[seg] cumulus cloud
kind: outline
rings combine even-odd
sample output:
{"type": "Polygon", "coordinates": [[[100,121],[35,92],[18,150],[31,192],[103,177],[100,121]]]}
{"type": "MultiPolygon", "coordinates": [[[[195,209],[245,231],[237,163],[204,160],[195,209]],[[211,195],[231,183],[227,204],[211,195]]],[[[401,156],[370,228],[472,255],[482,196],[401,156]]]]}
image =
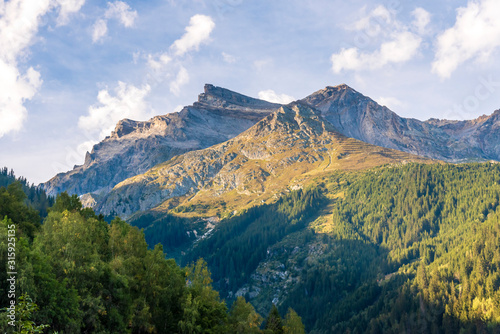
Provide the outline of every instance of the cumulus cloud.
{"type": "Polygon", "coordinates": [[[28,112],[23,103],[33,97],[41,85],[40,73],[31,68],[28,69],[25,74],[21,74],[15,66],[0,59],[0,71],[1,75],[0,80],[0,137],[12,131],[16,131],[20,130],[24,121],[26,120],[28,112]]]}
{"type": "MultiPolygon", "coordinates": [[[[417,54],[422,42],[422,38],[417,34],[410,31],[410,27],[397,20],[394,12],[390,11],[385,7],[381,5],[364,17],[353,24],[347,29],[356,31],[366,39],[377,37],[382,41],[378,49],[372,51],[364,52],[358,47],[343,48],[337,53],[332,54],[331,59],[333,72],[338,73],[344,70],[372,70],[379,69],[391,63],[402,63],[411,59],[417,54]]],[[[422,10],[417,9],[414,15],[419,17],[418,28],[425,28],[425,15],[422,10]]]]}
{"type": "Polygon", "coordinates": [[[108,3],[108,8],[105,13],[105,19],[116,19],[120,21],[125,27],[132,27],[137,16],[137,12],[131,10],[130,6],[126,3],[121,1],[116,1],[113,3],[108,3]]]}
{"type": "Polygon", "coordinates": [[[498,20],[498,13],[500,13],[500,2],[496,0],[472,0],[468,2],[467,7],[462,7],[457,10],[457,15],[455,25],[445,31],[437,37],[435,58],[432,64],[432,72],[443,78],[449,78],[459,65],[469,60],[485,61],[489,60],[491,55],[500,45],[500,20],[498,20]]]}
{"type": "Polygon", "coordinates": [[[176,56],[181,56],[189,51],[194,50],[198,50],[200,45],[207,42],[213,29],[215,28],[215,24],[211,17],[204,15],[198,14],[191,17],[189,24],[186,28],[186,32],[181,38],[177,40],[172,44],[171,48],[176,56]]]}
{"type": "Polygon", "coordinates": [[[215,24],[211,17],[199,14],[191,17],[188,25],[183,36],[172,43],[169,48],[169,51],[154,55],[150,54],[146,56],[148,67],[152,70],[150,74],[150,82],[152,78],[156,82],[162,82],[167,79],[171,79],[170,86],[170,91],[175,95],[179,95],[182,87],[189,82],[189,73],[183,64],[185,60],[181,57],[190,51],[198,51],[201,44],[208,42],[211,33],[215,26],[215,24]]]}
{"type": "Polygon", "coordinates": [[[17,59],[31,44],[38,30],[42,16],[46,14],[51,9],[51,5],[48,1],[30,0],[25,1],[19,0],[13,0],[6,2],[0,1],[0,12],[2,15],[0,18],[0,49],[0,57],[5,61],[11,63],[15,63],[17,59]]]}
{"type": "Polygon", "coordinates": [[[181,88],[181,87],[189,82],[189,75],[187,70],[182,66],[181,66],[174,81],[170,83],[170,90],[173,94],[178,95],[180,94],[181,88]]]}
{"type": "Polygon", "coordinates": [[[264,90],[259,92],[258,95],[259,99],[274,103],[287,104],[296,100],[294,97],[284,94],[277,94],[274,90],[268,89],[269,90],[264,90]]]}
{"type": "Polygon", "coordinates": [[[155,71],[161,71],[166,68],[166,67],[172,60],[172,58],[166,53],[164,53],[157,56],[154,56],[150,54],[147,57],[147,63],[150,68],[155,71]]]}
{"type": "MultiPolygon", "coordinates": [[[[210,35],[215,27],[215,24],[211,17],[199,14],[190,17],[189,25],[185,28],[185,33],[181,38],[174,41],[170,47],[168,52],[161,53],[156,55],[149,54],[147,57],[147,61],[150,68],[157,71],[165,69],[166,65],[171,64],[174,59],[176,63],[179,63],[181,56],[191,51],[198,51],[201,44],[206,43],[210,40],[210,35]]],[[[223,52],[223,57],[233,57],[224,53],[223,52]]]]}
{"type": "Polygon", "coordinates": [[[367,35],[372,36],[376,36],[382,32],[383,28],[389,26],[393,21],[393,15],[384,5],[380,5],[367,15],[350,25],[346,27],[347,30],[360,31],[364,31],[367,35]]]}
{"type": "Polygon", "coordinates": [[[133,11],[130,6],[126,3],[121,1],[116,1],[112,3],[108,3],[108,7],[104,14],[104,18],[98,19],[93,26],[92,39],[94,43],[101,42],[106,35],[108,31],[107,24],[109,19],[114,19],[119,21],[123,26],[128,28],[133,27],[135,20],[137,17],[137,11],[133,11]]]}
{"type": "Polygon", "coordinates": [[[98,19],[94,24],[93,28],[92,39],[94,43],[100,41],[107,33],[108,29],[106,20],[102,19],[98,19]]]}
{"type": "Polygon", "coordinates": [[[404,103],[402,102],[398,99],[394,97],[379,97],[379,98],[375,100],[381,105],[386,107],[392,110],[395,110],[404,106],[404,103]]]}
{"type": "MultiPolygon", "coordinates": [[[[82,143],[77,146],[76,151],[78,158],[79,158],[87,153],[85,152],[91,152],[94,146],[95,145],[99,142],[95,140],[89,140],[82,143]]],[[[66,171],[67,169],[71,169],[71,166],[75,164],[70,164],[70,165],[61,169],[61,171],[66,171]]]]}
{"type": "Polygon", "coordinates": [[[57,19],[57,24],[58,26],[65,25],[69,22],[69,17],[70,19],[71,14],[78,12],[84,4],[86,0],[57,0],[60,6],[59,13],[59,15],[57,19]]]}
{"type": "Polygon", "coordinates": [[[422,41],[420,37],[408,31],[404,31],[393,35],[392,40],[381,44],[380,49],[370,53],[361,52],[356,47],[345,49],[344,47],[339,53],[331,55],[332,69],[335,73],[339,73],[343,70],[379,69],[390,63],[401,63],[410,60],[417,53],[422,41]]]}
{"type": "Polygon", "coordinates": [[[29,48],[32,44],[42,22],[42,17],[53,9],[59,9],[58,25],[64,24],[70,14],[79,10],[85,1],[79,0],[43,0],[16,0],[0,1],[0,107],[0,137],[10,132],[20,130],[27,117],[28,112],[24,105],[26,101],[33,98],[42,84],[40,73],[30,66],[25,70],[20,70],[19,61],[25,59],[29,48]]]}
{"type": "Polygon", "coordinates": [[[139,88],[133,85],[130,85],[120,81],[114,90],[114,94],[110,94],[109,89],[104,89],[99,92],[97,98],[98,104],[90,107],[88,111],[88,115],[79,117],[78,127],[90,134],[97,134],[101,140],[106,136],[110,135],[118,121],[125,118],[130,118],[136,120],[146,120],[152,115],[151,110],[148,104],[145,100],[151,89],[149,85],[145,85],[139,88]]]}
{"type": "Polygon", "coordinates": [[[431,20],[431,16],[429,12],[422,8],[418,7],[412,13],[412,15],[414,19],[412,23],[418,33],[421,35],[425,34],[427,31],[428,26],[431,20]]]}

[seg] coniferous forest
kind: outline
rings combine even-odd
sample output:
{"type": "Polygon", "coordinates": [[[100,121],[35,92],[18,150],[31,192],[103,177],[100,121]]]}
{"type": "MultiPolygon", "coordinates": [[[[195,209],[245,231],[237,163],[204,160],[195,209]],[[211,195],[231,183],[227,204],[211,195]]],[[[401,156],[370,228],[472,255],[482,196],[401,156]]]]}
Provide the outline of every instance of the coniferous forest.
{"type": "MultiPolygon", "coordinates": [[[[189,229],[189,221],[178,217],[172,212],[148,226],[144,218],[128,223],[118,218],[110,222],[81,205],[77,197],[63,193],[54,200],[42,194],[32,196],[26,182],[14,182],[8,172],[2,176],[11,179],[0,187],[0,230],[2,258],[7,258],[9,226],[16,225],[16,238],[18,314],[23,317],[16,331],[28,333],[230,333],[466,333],[500,333],[500,165],[491,163],[466,164],[409,164],[386,166],[359,172],[337,172],[322,176],[306,187],[286,194],[273,203],[254,207],[224,219],[205,238],[182,237],[189,229]],[[283,276],[271,276],[274,264],[283,276]],[[177,262],[168,256],[178,248],[177,262]]],[[[1,306],[7,305],[6,261],[2,261],[0,276],[1,306]]],[[[9,330],[7,313],[3,311],[1,322],[2,330],[9,330]]]]}

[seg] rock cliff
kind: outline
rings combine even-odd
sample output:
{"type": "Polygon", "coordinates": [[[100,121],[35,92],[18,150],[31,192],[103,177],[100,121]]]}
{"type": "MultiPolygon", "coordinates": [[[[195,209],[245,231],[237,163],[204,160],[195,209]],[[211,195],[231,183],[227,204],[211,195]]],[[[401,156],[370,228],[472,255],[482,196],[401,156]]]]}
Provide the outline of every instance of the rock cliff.
{"type": "Polygon", "coordinates": [[[232,138],[250,127],[274,110],[280,107],[279,105],[252,98],[221,88],[210,85],[206,85],[203,93],[199,95],[198,101],[178,112],[155,117],[148,121],[142,122],[125,119],[119,122],[111,135],[94,146],[91,153],[87,153],[84,164],[66,173],[61,173],[42,185],[49,194],[54,195],[63,191],[80,195],[94,192],[94,196],[106,194],[118,183],[128,178],[144,172],[157,164],[168,160],[174,156],[190,151],[206,148],[232,138]]]}
{"type": "Polygon", "coordinates": [[[346,85],[340,85],[333,87],[327,87],[312,94],[301,101],[321,111],[322,116],[338,129],[344,135],[376,145],[394,149],[431,158],[453,162],[472,160],[485,160],[489,159],[500,160],[500,110],[489,116],[482,116],[474,120],[460,121],[439,120],[433,119],[423,122],[416,119],[400,117],[386,107],[380,105],[346,85]]]}
{"type": "Polygon", "coordinates": [[[145,173],[130,178],[116,185],[113,189],[96,208],[98,212],[108,215],[117,214],[123,217],[128,217],[136,212],[152,209],[171,198],[185,196],[189,197],[182,205],[211,205],[214,201],[223,202],[227,211],[237,210],[272,198],[290,187],[301,186],[312,176],[334,170],[361,169],[389,163],[408,161],[427,161],[422,158],[401,152],[368,144],[342,135],[316,111],[308,106],[298,103],[293,103],[279,109],[236,137],[227,141],[202,150],[188,152],[156,166],[145,173]]]}

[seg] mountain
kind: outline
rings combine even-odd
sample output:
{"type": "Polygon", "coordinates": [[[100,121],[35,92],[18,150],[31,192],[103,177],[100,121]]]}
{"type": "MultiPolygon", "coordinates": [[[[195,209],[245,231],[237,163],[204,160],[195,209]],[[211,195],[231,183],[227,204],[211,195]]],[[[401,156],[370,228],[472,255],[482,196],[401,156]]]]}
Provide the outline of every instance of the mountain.
{"type": "Polygon", "coordinates": [[[381,106],[371,99],[363,95],[346,85],[341,85],[333,87],[327,87],[312,94],[301,101],[321,111],[321,115],[346,136],[354,138],[376,145],[394,149],[431,158],[453,162],[468,160],[500,160],[500,110],[489,116],[482,116],[474,120],[460,121],[455,121],[431,119],[423,122],[416,119],[400,117],[385,106],[381,106]]]}
{"type": "Polygon", "coordinates": [[[478,155],[485,159],[500,160],[500,110],[496,110],[494,113],[488,116],[484,115],[472,120],[458,121],[431,119],[425,122],[431,124],[437,127],[444,132],[450,137],[448,144],[451,150],[458,152],[462,152],[464,156],[471,156],[478,155]]]}
{"type": "MultiPolygon", "coordinates": [[[[198,206],[203,205],[214,206],[214,202],[223,203],[225,213],[240,210],[267,201],[272,202],[286,190],[303,187],[311,177],[336,170],[357,170],[390,163],[416,161],[424,162],[429,160],[402,152],[371,145],[342,135],[328,122],[309,106],[299,103],[293,103],[272,113],[244,132],[232,139],[202,150],[192,151],[178,156],[143,173],[125,180],[115,186],[96,207],[97,211],[106,215],[118,214],[123,217],[129,217],[135,212],[149,210],[172,198],[183,198],[175,205],[186,206],[198,206]]],[[[168,204],[164,209],[169,210],[168,204]]]]}
{"type": "Polygon", "coordinates": [[[252,98],[221,88],[210,85],[205,85],[204,93],[200,94],[197,101],[191,106],[184,107],[181,111],[161,116],[157,116],[146,122],[141,122],[125,119],[120,121],[111,135],[94,146],[91,153],[87,152],[84,164],[66,173],[61,173],[42,185],[49,194],[54,195],[63,191],[80,195],[91,193],[95,196],[105,194],[118,183],[128,178],[144,172],[157,164],[168,160],[174,156],[190,151],[205,148],[227,140],[237,135],[250,127],[274,110],[280,107],[279,105],[252,98]]]}
{"type": "MultiPolygon", "coordinates": [[[[251,312],[240,317],[233,307],[228,316],[252,321],[252,332],[260,332],[255,310],[265,316],[273,303],[282,315],[291,307],[302,318],[309,333],[500,333],[500,164],[494,162],[450,164],[402,151],[408,151],[452,161],[498,157],[498,112],[469,121],[429,120],[425,122],[402,118],[345,85],[325,88],[302,100],[283,106],[253,99],[209,85],[198,101],[178,114],[163,116],[171,121],[157,133],[180,152],[159,163],[104,189],[92,198],[96,212],[82,207],[77,196],[61,195],[25,250],[28,255],[19,260],[20,271],[33,275],[26,285],[41,308],[34,318],[37,323],[47,323],[66,332],[109,332],[118,328],[136,333],[156,330],[166,332],[211,331],[219,333],[226,317],[222,300],[238,302],[251,312]],[[99,213],[126,217],[129,224],[117,218],[109,225],[99,213]],[[225,138],[209,147],[204,138],[224,138],[213,129],[227,132],[225,138]]],[[[154,143],[144,153],[130,143],[143,131],[146,139],[154,138],[151,123],[123,121],[106,141],[101,155],[120,156],[131,161],[151,159],[154,143]],[[119,150],[133,147],[129,155],[119,150]]],[[[2,201],[17,201],[7,188],[2,201]]],[[[7,235],[8,216],[0,232],[7,235]]],[[[100,175],[83,181],[96,182],[100,175]]],[[[83,170],[75,173],[89,178],[83,170]]]]}
{"type": "MultiPolygon", "coordinates": [[[[66,173],[61,173],[42,185],[48,194],[54,195],[63,191],[79,194],[86,205],[94,206],[116,185],[126,179],[145,172],[156,165],[182,153],[206,148],[225,141],[238,135],[282,105],[251,98],[207,83],[204,91],[193,105],[183,108],[180,112],[155,117],[145,123],[126,119],[119,122],[112,134],[94,147],[91,153],[87,153],[84,164],[66,173]]],[[[500,160],[500,110],[489,116],[482,116],[474,120],[458,121],[431,119],[425,122],[401,117],[344,84],[333,87],[329,86],[299,101],[314,109],[341,134],[372,144],[430,158],[453,162],[476,160],[500,160]]]]}

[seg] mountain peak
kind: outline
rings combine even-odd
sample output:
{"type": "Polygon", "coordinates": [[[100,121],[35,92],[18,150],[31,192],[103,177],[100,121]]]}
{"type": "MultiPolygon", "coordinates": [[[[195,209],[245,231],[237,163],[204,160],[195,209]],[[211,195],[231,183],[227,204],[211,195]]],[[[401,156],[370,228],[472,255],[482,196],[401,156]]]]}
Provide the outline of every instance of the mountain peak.
{"type": "Polygon", "coordinates": [[[137,124],[140,122],[129,119],[125,118],[125,119],[120,120],[115,127],[115,128],[111,136],[114,137],[122,137],[136,130],[137,124]]]}
{"type": "Polygon", "coordinates": [[[335,86],[327,86],[326,85],[325,90],[349,90],[356,91],[345,83],[343,83],[335,86]]]}
{"type": "Polygon", "coordinates": [[[325,132],[337,132],[335,128],[328,122],[324,120],[318,112],[309,106],[302,103],[294,102],[288,105],[280,107],[279,109],[262,120],[253,127],[248,130],[254,135],[259,136],[266,136],[272,133],[280,133],[280,135],[285,135],[295,133],[302,133],[301,137],[321,136],[325,132]]]}
{"type": "Polygon", "coordinates": [[[194,103],[193,107],[201,107],[215,109],[225,108],[228,109],[241,109],[241,107],[263,109],[263,110],[278,109],[280,105],[247,96],[224,88],[215,86],[211,84],[205,84],[203,93],[198,96],[198,101],[194,103]]]}
{"type": "Polygon", "coordinates": [[[405,161],[429,161],[405,153],[371,145],[342,135],[312,107],[300,102],[295,102],[281,107],[261,120],[244,132],[225,142],[200,150],[185,153],[152,168],[146,172],[123,181],[115,186],[111,192],[98,204],[97,210],[106,215],[114,211],[124,217],[128,217],[138,211],[156,210],[160,212],[168,209],[170,199],[175,198],[190,206],[203,205],[211,208],[215,207],[214,200],[223,201],[227,212],[249,207],[273,199],[298,181],[302,184],[314,176],[337,170],[356,170],[391,163],[405,161]]]}
{"type": "Polygon", "coordinates": [[[355,100],[357,101],[361,99],[365,100],[369,100],[369,98],[360,93],[346,84],[342,84],[335,86],[328,86],[322,89],[317,91],[310,95],[300,101],[314,107],[321,111],[325,111],[331,107],[332,103],[349,103],[355,100]]]}

